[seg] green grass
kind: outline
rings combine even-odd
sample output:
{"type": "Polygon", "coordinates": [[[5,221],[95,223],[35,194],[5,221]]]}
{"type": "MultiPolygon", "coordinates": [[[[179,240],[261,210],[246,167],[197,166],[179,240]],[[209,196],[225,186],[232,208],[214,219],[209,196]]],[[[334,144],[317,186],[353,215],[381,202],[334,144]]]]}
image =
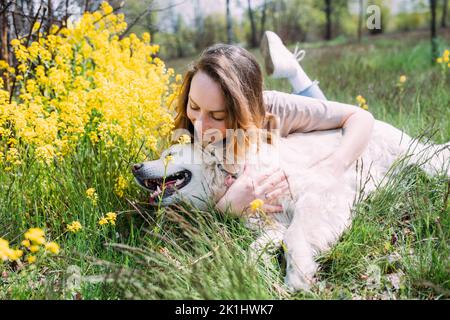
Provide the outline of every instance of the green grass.
{"type": "MultiPolygon", "coordinates": [[[[118,171],[129,175],[129,165],[138,158],[134,154],[123,158],[113,153],[101,153],[86,142],[76,155],[48,169],[35,163],[24,163],[14,175],[0,172],[0,237],[8,239],[13,246],[21,242],[23,231],[30,227],[41,227],[62,246],[59,256],[39,259],[35,265],[1,264],[0,299],[82,298],[87,299],[150,298],[175,299],[187,298],[204,299],[353,299],[408,298],[429,299],[450,298],[449,236],[450,228],[448,194],[449,186],[445,177],[428,177],[419,170],[406,169],[383,188],[372,194],[355,208],[353,224],[333,249],[320,257],[319,281],[310,293],[287,294],[283,284],[284,260],[274,255],[272,266],[252,265],[247,261],[248,247],[255,236],[244,227],[241,221],[219,214],[212,206],[204,212],[187,206],[165,210],[159,232],[154,232],[155,212],[145,205],[146,195],[134,184],[122,199],[112,192],[118,171]],[[117,226],[98,228],[98,218],[109,211],[119,212],[117,226]],[[77,278],[72,266],[77,266],[82,277],[99,276],[97,280],[70,286],[77,278]],[[78,219],[84,228],[77,234],[65,233],[65,225],[78,219]],[[100,197],[95,207],[85,195],[85,190],[93,186],[100,197]]],[[[433,142],[442,143],[450,140],[450,77],[429,62],[429,41],[420,35],[406,34],[402,37],[379,37],[364,40],[361,44],[337,42],[326,46],[309,45],[306,57],[302,63],[310,77],[318,79],[328,99],[354,104],[356,95],[361,94],[367,99],[370,110],[376,118],[391,123],[413,136],[434,131],[433,142]],[[409,77],[402,92],[395,86],[402,73],[409,77]]],[[[265,88],[291,92],[287,81],[265,78],[265,88]]],[[[188,60],[167,62],[181,73],[188,60]]],[[[440,40],[441,50],[450,46],[450,34],[446,33],[440,40]]],[[[258,51],[253,52],[262,61],[258,51]]]]}

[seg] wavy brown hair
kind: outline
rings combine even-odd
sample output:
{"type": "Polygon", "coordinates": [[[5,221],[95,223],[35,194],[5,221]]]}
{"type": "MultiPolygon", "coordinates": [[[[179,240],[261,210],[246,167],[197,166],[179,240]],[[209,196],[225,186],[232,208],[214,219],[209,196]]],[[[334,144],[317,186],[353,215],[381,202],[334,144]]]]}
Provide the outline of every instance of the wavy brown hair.
{"type": "MultiPolygon", "coordinates": [[[[175,129],[187,129],[193,138],[194,129],[193,124],[187,116],[187,109],[188,99],[192,78],[199,71],[204,72],[218,84],[219,84],[224,95],[226,112],[225,124],[227,129],[242,129],[246,132],[252,129],[258,129],[265,128],[267,123],[273,116],[267,113],[263,102],[263,78],[261,68],[253,55],[245,49],[238,46],[225,44],[216,44],[205,49],[197,60],[190,64],[185,74],[178,97],[177,110],[177,115],[175,119],[175,129]]],[[[237,140],[233,137],[228,137],[232,141],[231,145],[235,155],[237,155],[237,140]]],[[[265,139],[271,143],[271,137],[269,133],[265,139]]],[[[248,144],[248,137],[245,137],[245,143],[248,144]]]]}

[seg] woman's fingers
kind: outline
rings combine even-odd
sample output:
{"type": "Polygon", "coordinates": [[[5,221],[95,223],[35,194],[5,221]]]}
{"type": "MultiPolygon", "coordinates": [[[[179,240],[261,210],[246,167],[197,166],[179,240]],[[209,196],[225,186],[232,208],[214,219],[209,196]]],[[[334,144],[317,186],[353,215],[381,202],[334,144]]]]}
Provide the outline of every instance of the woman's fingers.
{"type": "Polygon", "coordinates": [[[282,171],[278,171],[269,177],[262,183],[256,186],[255,190],[255,194],[262,196],[264,198],[266,198],[267,194],[275,190],[283,187],[288,185],[288,183],[284,174],[282,171]]]}
{"type": "Polygon", "coordinates": [[[274,173],[263,182],[260,185],[260,187],[266,191],[274,189],[279,183],[284,181],[287,178],[282,170],[278,170],[274,173]]]}
{"type": "Polygon", "coordinates": [[[277,171],[281,171],[280,170],[279,168],[271,168],[270,170],[263,173],[257,174],[259,175],[255,177],[255,185],[261,185],[266,182],[267,179],[269,179],[277,173],[277,171]]]}
{"type": "Polygon", "coordinates": [[[267,195],[266,200],[266,201],[270,202],[273,200],[277,199],[282,196],[288,196],[289,194],[289,186],[286,184],[266,194],[267,195]]]}
{"type": "Polygon", "coordinates": [[[280,205],[263,204],[262,210],[266,213],[278,213],[283,211],[283,207],[280,205]]]}

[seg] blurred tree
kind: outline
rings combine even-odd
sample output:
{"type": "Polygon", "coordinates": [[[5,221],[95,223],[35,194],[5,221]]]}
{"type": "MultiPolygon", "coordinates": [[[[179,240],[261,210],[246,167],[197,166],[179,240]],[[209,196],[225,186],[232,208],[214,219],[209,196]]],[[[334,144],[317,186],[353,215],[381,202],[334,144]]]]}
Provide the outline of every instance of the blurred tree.
{"type": "Polygon", "coordinates": [[[359,6],[358,23],[358,42],[361,42],[362,36],[362,27],[365,14],[364,13],[364,0],[359,0],[358,2],[359,6]]]}
{"type": "Polygon", "coordinates": [[[432,63],[435,63],[438,56],[438,45],[437,41],[436,22],[436,12],[437,0],[429,0],[431,16],[430,22],[431,38],[431,49],[432,63]]]}
{"type": "Polygon", "coordinates": [[[257,47],[259,42],[257,38],[257,29],[254,16],[252,7],[251,2],[251,0],[247,0],[248,8],[248,14],[250,22],[251,27],[251,31],[250,44],[249,42],[250,47],[257,47]]]}
{"type": "Polygon", "coordinates": [[[447,12],[448,8],[448,0],[442,0],[443,3],[441,4],[443,5],[442,10],[441,27],[444,28],[446,27],[447,12]]]}
{"type": "Polygon", "coordinates": [[[231,44],[233,41],[233,30],[231,14],[230,5],[230,0],[226,0],[226,21],[227,39],[227,43],[231,44]]]}
{"type": "Polygon", "coordinates": [[[269,2],[269,0],[264,0],[261,11],[261,16],[260,25],[261,27],[260,32],[259,41],[261,40],[265,31],[266,21],[266,15],[267,9],[269,2]]]}
{"type": "Polygon", "coordinates": [[[325,1],[324,5],[325,3],[324,9],[326,18],[325,37],[326,40],[331,40],[332,36],[332,23],[331,19],[332,15],[332,1],[330,0],[323,0],[325,1]]]}

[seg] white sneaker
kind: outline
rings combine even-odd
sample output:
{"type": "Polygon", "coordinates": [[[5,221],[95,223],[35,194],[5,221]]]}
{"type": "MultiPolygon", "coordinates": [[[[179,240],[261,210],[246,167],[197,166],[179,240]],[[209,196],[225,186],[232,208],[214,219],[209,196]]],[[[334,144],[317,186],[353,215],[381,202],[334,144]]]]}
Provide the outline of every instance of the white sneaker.
{"type": "Polygon", "coordinates": [[[299,50],[297,45],[293,53],[286,48],[276,33],[266,30],[262,39],[260,48],[265,62],[265,69],[268,75],[274,78],[290,78],[296,75],[298,67],[298,63],[305,57],[305,50],[299,50]]]}

